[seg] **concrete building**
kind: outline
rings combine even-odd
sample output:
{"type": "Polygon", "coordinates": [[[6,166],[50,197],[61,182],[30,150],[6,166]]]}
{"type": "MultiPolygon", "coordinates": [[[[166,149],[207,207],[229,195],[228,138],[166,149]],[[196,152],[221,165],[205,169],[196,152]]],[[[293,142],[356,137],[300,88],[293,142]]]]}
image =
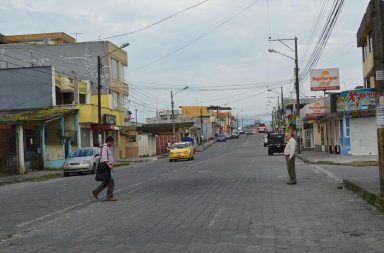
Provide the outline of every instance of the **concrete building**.
{"type": "Polygon", "coordinates": [[[195,121],[194,125],[196,129],[196,138],[199,144],[200,143],[204,140],[207,140],[215,137],[214,125],[217,121],[216,120],[212,121],[210,119],[214,119],[213,112],[208,110],[208,106],[180,106],[182,116],[184,117],[191,118],[195,121]]]}
{"type": "Polygon", "coordinates": [[[364,84],[364,88],[375,88],[375,81],[374,60],[375,54],[373,46],[374,36],[373,28],[374,16],[376,12],[374,6],[375,5],[372,0],[368,5],[366,12],[362,20],[359,28],[357,34],[357,46],[362,49],[363,71],[364,84]]]}
{"type": "Polygon", "coordinates": [[[76,39],[72,37],[65,33],[61,32],[57,32],[55,33],[46,33],[32,34],[12,35],[8,35],[10,36],[0,34],[0,44],[21,43],[47,44],[72,44],[76,43],[76,39]]]}
{"type": "MultiPolygon", "coordinates": [[[[8,141],[17,142],[17,149],[7,150],[0,152],[0,165],[10,163],[19,168],[13,168],[21,173],[26,169],[32,169],[35,162],[41,162],[41,167],[50,168],[60,168],[63,164],[65,158],[71,150],[80,147],[87,147],[96,145],[94,137],[98,131],[97,96],[91,94],[90,82],[86,80],[80,80],[65,76],[57,72],[54,68],[50,67],[35,67],[0,69],[0,87],[2,91],[0,102],[0,125],[5,132],[12,132],[7,136],[0,135],[0,144],[8,141]]],[[[120,128],[124,123],[124,116],[122,112],[112,107],[112,94],[105,94],[102,98],[102,108],[103,121],[101,126],[104,136],[110,135],[115,136],[115,158],[125,156],[127,141],[128,137],[121,133],[122,137],[120,138],[120,128]]]]}
{"type": "MultiPolygon", "coordinates": [[[[128,56],[126,52],[115,45],[108,41],[99,41],[76,43],[75,39],[64,33],[44,33],[40,34],[12,35],[8,36],[1,35],[0,52],[0,69],[6,69],[28,67],[52,66],[55,70],[56,76],[61,75],[73,79],[88,80],[90,84],[89,95],[97,95],[97,57],[101,56],[101,83],[102,89],[101,94],[102,115],[103,121],[109,123],[102,126],[102,134],[101,141],[108,135],[113,135],[119,148],[116,153],[124,157],[125,150],[124,146],[128,143],[128,136],[119,133],[119,127],[124,125],[124,115],[128,113],[126,106],[128,99],[128,86],[126,76],[128,61],[128,56]]],[[[80,131],[84,143],[95,144],[100,142],[97,132],[92,130],[96,130],[97,116],[97,96],[90,96],[90,102],[82,110],[80,117],[84,116],[80,131]]],[[[65,91],[65,95],[61,98],[66,102],[71,99],[65,91]]],[[[23,78],[28,78],[32,76],[36,76],[36,71],[32,71],[33,73],[23,78]]],[[[31,102],[26,102],[26,105],[30,104],[31,102]]],[[[47,94],[40,94],[42,97],[47,94]]],[[[80,94],[80,99],[84,99],[80,94]]],[[[60,96],[56,96],[58,100],[60,96]]]]}

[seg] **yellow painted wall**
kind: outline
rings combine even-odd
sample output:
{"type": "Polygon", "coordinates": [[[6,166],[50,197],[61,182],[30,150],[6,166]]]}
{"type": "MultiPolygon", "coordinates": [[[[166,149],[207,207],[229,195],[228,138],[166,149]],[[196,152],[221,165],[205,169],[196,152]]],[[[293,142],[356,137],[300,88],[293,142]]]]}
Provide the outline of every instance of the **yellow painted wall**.
{"type": "Polygon", "coordinates": [[[182,116],[191,118],[195,119],[200,117],[201,115],[201,109],[202,111],[202,115],[208,117],[206,116],[210,116],[210,114],[207,106],[180,106],[181,110],[182,116]]]}
{"type": "MultiPolygon", "coordinates": [[[[98,109],[97,105],[89,105],[85,104],[79,106],[79,123],[98,123],[98,109]]],[[[116,122],[117,126],[123,126],[124,124],[124,112],[120,111],[112,110],[108,108],[104,107],[101,109],[102,115],[107,114],[116,116],[116,122]]]]}
{"type": "Polygon", "coordinates": [[[374,57],[372,52],[370,53],[369,53],[366,60],[363,64],[363,73],[364,77],[368,77],[370,75],[374,68],[374,60],[373,56],[374,57]]]}

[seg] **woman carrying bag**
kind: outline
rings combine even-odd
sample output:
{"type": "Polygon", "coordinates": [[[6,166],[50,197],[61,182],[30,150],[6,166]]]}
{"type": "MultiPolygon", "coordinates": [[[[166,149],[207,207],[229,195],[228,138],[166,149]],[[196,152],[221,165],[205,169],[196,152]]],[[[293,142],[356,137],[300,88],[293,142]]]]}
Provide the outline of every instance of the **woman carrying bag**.
{"type": "Polygon", "coordinates": [[[93,196],[98,200],[98,194],[106,188],[107,188],[107,196],[106,201],[116,201],[117,199],[113,196],[114,186],[114,180],[113,173],[114,175],[113,166],[113,154],[110,148],[113,146],[114,141],[113,137],[109,136],[106,140],[106,143],[102,146],[100,154],[100,161],[97,169],[96,178],[95,176],[96,181],[101,181],[101,184],[96,189],[92,191],[93,196]]]}

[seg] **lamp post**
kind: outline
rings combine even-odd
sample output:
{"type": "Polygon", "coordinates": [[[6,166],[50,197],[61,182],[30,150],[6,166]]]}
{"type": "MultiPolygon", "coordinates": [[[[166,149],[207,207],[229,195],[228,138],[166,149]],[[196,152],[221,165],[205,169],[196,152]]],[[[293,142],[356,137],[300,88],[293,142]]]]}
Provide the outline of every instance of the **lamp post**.
{"type": "Polygon", "coordinates": [[[101,110],[101,87],[102,89],[101,82],[101,76],[102,68],[101,59],[102,59],[107,56],[120,49],[122,49],[130,45],[128,44],[130,43],[124,43],[119,47],[115,49],[103,56],[98,56],[97,59],[97,78],[98,102],[98,139],[99,145],[101,145],[102,139],[101,123],[102,119],[101,110]]]}
{"type": "Polygon", "coordinates": [[[174,106],[174,96],[180,92],[185,90],[189,88],[187,85],[186,87],[185,87],[178,91],[174,93],[173,92],[172,90],[171,93],[171,108],[172,126],[173,140],[173,144],[176,140],[176,138],[175,123],[174,106]]]}
{"type": "MultiPolygon", "coordinates": [[[[299,76],[298,55],[298,38],[296,37],[292,39],[274,39],[276,40],[269,39],[269,41],[278,41],[288,48],[292,51],[294,52],[294,57],[292,57],[286,54],[280,52],[273,49],[272,49],[267,50],[271,53],[276,53],[293,60],[295,64],[295,80],[296,100],[296,118],[301,116],[300,115],[300,99],[299,80],[299,76]],[[294,41],[295,47],[294,45],[294,49],[293,49],[284,42],[287,41],[294,41]]],[[[298,151],[299,155],[301,152],[301,138],[300,129],[297,129],[297,133],[298,151]]]]}

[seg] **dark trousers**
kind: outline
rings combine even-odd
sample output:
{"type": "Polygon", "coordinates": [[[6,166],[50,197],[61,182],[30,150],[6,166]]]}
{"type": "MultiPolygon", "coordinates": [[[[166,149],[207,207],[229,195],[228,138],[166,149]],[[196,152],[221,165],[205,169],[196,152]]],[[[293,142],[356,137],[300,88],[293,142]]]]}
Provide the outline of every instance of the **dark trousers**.
{"type": "Polygon", "coordinates": [[[289,156],[285,156],[286,160],[287,168],[289,177],[291,182],[297,182],[296,178],[295,165],[295,156],[294,156],[290,159],[289,160],[289,156]]]}
{"type": "Polygon", "coordinates": [[[113,197],[113,193],[115,184],[113,179],[112,179],[108,181],[103,181],[94,191],[94,193],[98,194],[102,191],[107,187],[107,198],[111,198],[113,197]]]}

